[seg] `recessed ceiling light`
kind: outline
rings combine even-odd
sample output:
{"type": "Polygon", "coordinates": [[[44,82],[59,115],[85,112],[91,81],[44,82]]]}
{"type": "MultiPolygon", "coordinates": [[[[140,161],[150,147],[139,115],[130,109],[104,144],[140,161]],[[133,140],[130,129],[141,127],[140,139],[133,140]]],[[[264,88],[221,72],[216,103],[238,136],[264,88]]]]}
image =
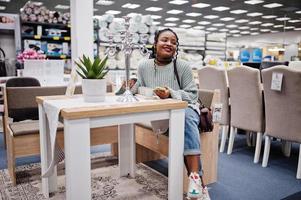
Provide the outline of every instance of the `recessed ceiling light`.
{"type": "MultiPolygon", "coordinates": [[[[33,1],[32,3],[37,6],[39,6],[43,5],[43,2],[33,1]]],[[[4,0],[0,0],[1,1],[8,2],[10,1],[4,0]]]]}
{"type": "Polygon", "coordinates": [[[186,16],[195,17],[203,15],[200,13],[191,12],[193,13],[186,13],[186,16]]]}
{"type": "Polygon", "coordinates": [[[238,28],[242,30],[250,29],[250,27],[246,26],[242,26],[238,28]]]}
{"type": "Polygon", "coordinates": [[[183,24],[178,27],[185,28],[190,28],[192,26],[187,24],[183,24]]]}
{"type": "Polygon", "coordinates": [[[280,28],[284,26],[282,25],[276,25],[272,27],[276,28],[280,28]]]}
{"type": "Polygon", "coordinates": [[[232,30],[228,32],[232,33],[239,33],[241,31],[237,30],[232,30]]]}
{"type": "Polygon", "coordinates": [[[108,6],[114,4],[114,1],[106,0],[100,0],[95,3],[98,5],[108,6]]]}
{"type": "Polygon", "coordinates": [[[248,24],[255,25],[263,23],[260,21],[253,21],[248,23],[248,24]]]}
{"type": "Polygon", "coordinates": [[[217,28],[211,27],[209,28],[205,29],[209,31],[213,31],[217,30],[217,28]]]}
{"type": "Polygon", "coordinates": [[[250,34],[250,31],[242,31],[241,34],[250,34]]]}
{"type": "Polygon", "coordinates": [[[220,6],[218,7],[212,8],[212,10],[217,11],[223,11],[231,9],[228,7],[220,6]]]}
{"type": "Polygon", "coordinates": [[[246,19],[239,19],[241,20],[236,20],[235,23],[245,23],[250,21],[246,19]]]}
{"type": "Polygon", "coordinates": [[[158,25],[162,22],[153,21],[154,26],[155,25],[158,25]]]}
{"type": "Polygon", "coordinates": [[[226,25],[222,23],[215,23],[217,24],[212,24],[212,26],[220,27],[226,25]]]}
{"type": "Polygon", "coordinates": [[[249,1],[244,1],[244,3],[253,5],[262,3],[265,1],[261,0],[247,0],[249,1]]]}
{"type": "Polygon", "coordinates": [[[225,26],[228,28],[236,28],[237,26],[238,25],[231,24],[229,25],[225,26]]]}
{"type": "Polygon", "coordinates": [[[10,0],[0,0],[0,2],[10,2],[10,0]]]}
{"type": "Polygon", "coordinates": [[[272,30],[271,33],[276,33],[280,31],[274,30],[272,30]]]}
{"type": "Polygon", "coordinates": [[[276,18],[276,20],[281,21],[286,21],[291,19],[287,17],[282,17],[280,18],[276,18]]]}
{"type": "Polygon", "coordinates": [[[220,18],[221,21],[231,21],[235,19],[236,18],[228,17],[223,17],[225,18],[220,18]]]}
{"type": "Polygon", "coordinates": [[[167,11],[168,14],[179,14],[184,12],[181,10],[174,10],[176,9],[167,11]]]}
{"type": "Polygon", "coordinates": [[[158,19],[162,18],[162,16],[156,15],[151,15],[151,18],[154,19],[158,19]]]}
{"type": "Polygon", "coordinates": [[[260,29],[258,28],[251,28],[250,30],[252,31],[260,29]]]}
{"type": "Polygon", "coordinates": [[[192,7],[201,8],[209,7],[210,5],[211,4],[200,3],[196,3],[198,4],[193,4],[192,7]]]}
{"type": "Polygon", "coordinates": [[[196,21],[197,20],[187,19],[185,20],[181,21],[183,22],[186,23],[195,23],[196,21]]]}
{"type": "Polygon", "coordinates": [[[121,13],[121,11],[111,10],[109,10],[104,13],[108,14],[117,15],[121,13]]]}
{"type": "Polygon", "coordinates": [[[4,6],[0,6],[0,10],[5,10],[7,8],[4,6]]]}
{"type": "Polygon", "coordinates": [[[178,24],[174,23],[165,23],[164,26],[176,26],[178,24]]]}
{"type": "Polygon", "coordinates": [[[165,21],[178,21],[179,19],[180,18],[171,17],[170,18],[166,18],[165,21]]]}
{"type": "Polygon", "coordinates": [[[278,17],[274,15],[265,15],[267,16],[262,16],[262,18],[266,19],[270,19],[278,17]]]}
{"type": "Polygon", "coordinates": [[[226,32],[230,30],[228,29],[221,29],[218,31],[222,32],[226,32]]]}
{"type": "Polygon", "coordinates": [[[300,31],[301,29],[301,28],[296,28],[293,30],[300,31]]]}
{"type": "Polygon", "coordinates": [[[257,12],[253,12],[255,13],[248,13],[247,16],[254,17],[260,16],[264,14],[257,12]]]}
{"type": "Polygon", "coordinates": [[[94,8],[93,10],[94,12],[98,11],[98,9],[94,8]]]}
{"type": "Polygon", "coordinates": [[[54,7],[57,9],[68,9],[71,7],[68,5],[63,5],[59,4],[54,7]]]}
{"type": "Polygon", "coordinates": [[[284,29],[294,29],[296,27],[292,26],[286,26],[288,27],[284,27],[284,29]]]}
{"type": "Polygon", "coordinates": [[[162,10],[162,8],[158,7],[149,7],[144,10],[148,11],[155,12],[162,10]]]}
{"type": "Polygon", "coordinates": [[[260,33],[256,32],[252,32],[254,33],[251,33],[251,35],[258,35],[260,33]]]}
{"type": "Polygon", "coordinates": [[[297,14],[301,14],[301,9],[300,11],[296,11],[295,13],[297,14]]]}
{"type": "Polygon", "coordinates": [[[195,29],[200,30],[206,28],[203,26],[194,26],[193,29],[195,29]]]}
{"type": "Polygon", "coordinates": [[[292,23],[296,23],[301,22],[301,20],[289,20],[288,22],[292,23]]]}
{"type": "Polygon", "coordinates": [[[230,11],[230,13],[235,14],[240,14],[247,13],[247,10],[243,10],[239,9],[238,10],[234,10],[230,11]]]}
{"type": "Polygon", "coordinates": [[[263,7],[270,8],[274,8],[283,6],[283,4],[275,3],[269,3],[271,4],[267,4],[263,5],[263,7]]]}
{"type": "Polygon", "coordinates": [[[242,35],[238,34],[233,34],[234,37],[240,37],[242,35]]]}
{"type": "Polygon", "coordinates": [[[261,26],[266,27],[273,26],[275,24],[271,23],[264,23],[262,24],[261,25],[261,26]]]}
{"type": "Polygon", "coordinates": [[[204,18],[209,19],[215,19],[219,17],[216,15],[207,15],[205,16],[204,17],[204,18]]]}
{"type": "Polygon", "coordinates": [[[211,22],[205,21],[201,21],[197,23],[201,25],[206,25],[211,24],[211,22]]]}
{"type": "Polygon", "coordinates": [[[169,1],[170,4],[182,5],[187,3],[190,1],[182,0],[172,0],[174,1],[169,1]]]}
{"type": "Polygon", "coordinates": [[[264,32],[270,32],[270,29],[262,29],[259,31],[264,32]]]}
{"type": "Polygon", "coordinates": [[[141,6],[139,4],[135,4],[127,3],[121,6],[124,8],[133,9],[135,9],[139,7],[141,6]]]}

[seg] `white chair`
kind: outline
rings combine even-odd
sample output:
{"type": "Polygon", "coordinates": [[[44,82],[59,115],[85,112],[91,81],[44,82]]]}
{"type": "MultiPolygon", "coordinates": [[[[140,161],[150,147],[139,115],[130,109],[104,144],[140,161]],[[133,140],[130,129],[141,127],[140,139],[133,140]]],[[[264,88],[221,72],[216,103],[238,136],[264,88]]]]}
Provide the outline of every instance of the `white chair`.
{"type": "Polygon", "coordinates": [[[290,64],[287,66],[296,70],[301,71],[301,61],[292,61],[288,63],[290,64]]]}

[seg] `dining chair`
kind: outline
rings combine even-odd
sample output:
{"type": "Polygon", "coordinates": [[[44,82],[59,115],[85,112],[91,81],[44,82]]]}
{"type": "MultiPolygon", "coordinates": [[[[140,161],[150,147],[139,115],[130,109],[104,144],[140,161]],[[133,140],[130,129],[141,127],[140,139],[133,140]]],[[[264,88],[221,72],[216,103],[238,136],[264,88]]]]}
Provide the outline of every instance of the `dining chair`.
{"type": "Polygon", "coordinates": [[[230,96],[230,100],[231,106],[230,105],[231,113],[230,126],[231,126],[229,142],[228,146],[227,155],[232,153],[234,141],[236,133],[235,129],[239,128],[248,131],[257,132],[256,142],[256,146],[254,158],[254,163],[258,163],[260,155],[262,141],[262,137],[264,130],[264,113],[262,88],[261,87],[260,70],[244,66],[231,69],[227,71],[228,76],[230,96]]]}
{"type": "Polygon", "coordinates": [[[264,154],[263,158],[262,167],[267,167],[269,156],[271,141],[271,137],[280,139],[286,141],[300,143],[299,152],[299,156],[296,179],[301,179],[301,132],[300,134],[301,128],[301,72],[292,68],[284,66],[275,66],[275,67],[263,70],[262,71],[262,76],[265,99],[264,101],[265,107],[265,121],[266,125],[265,136],[265,141],[264,154]],[[272,87],[275,89],[271,89],[272,80],[275,80],[275,77],[277,74],[282,76],[281,84],[277,87],[272,87]]]}
{"type": "Polygon", "coordinates": [[[223,152],[228,134],[230,117],[229,100],[229,93],[227,83],[226,73],[225,70],[213,67],[202,67],[204,68],[198,70],[199,89],[215,90],[216,89],[220,90],[220,98],[222,106],[222,110],[221,119],[219,122],[222,128],[222,135],[220,147],[220,152],[223,152]]]}

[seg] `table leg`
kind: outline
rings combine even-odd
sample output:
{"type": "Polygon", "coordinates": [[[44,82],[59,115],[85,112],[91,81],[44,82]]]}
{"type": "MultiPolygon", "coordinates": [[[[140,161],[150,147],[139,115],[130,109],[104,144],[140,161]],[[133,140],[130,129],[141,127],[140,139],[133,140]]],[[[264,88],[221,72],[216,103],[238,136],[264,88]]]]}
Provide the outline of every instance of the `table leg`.
{"type": "Polygon", "coordinates": [[[65,163],[66,185],[66,200],[91,200],[91,175],[90,152],[90,126],[89,119],[84,119],[68,120],[64,119],[64,133],[65,155],[65,163]]]}
{"type": "Polygon", "coordinates": [[[136,158],[135,151],[135,142],[134,125],[132,124],[127,124],[123,125],[119,125],[118,130],[118,138],[119,144],[118,142],[119,154],[119,160],[120,176],[126,176],[130,175],[132,177],[136,176],[135,175],[135,156],[136,158]]]}
{"type": "Polygon", "coordinates": [[[169,142],[168,171],[168,199],[177,200],[183,200],[183,162],[184,140],[184,120],[185,112],[183,108],[179,110],[170,110],[169,131],[169,142]]]}
{"type": "MultiPolygon", "coordinates": [[[[45,111],[44,110],[43,106],[39,104],[39,120],[40,140],[40,146],[41,166],[41,173],[44,174],[50,164],[51,160],[51,149],[50,136],[48,124],[45,111]]],[[[47,198],[49,197],[49,193],[57,191],[57,171],[55,166],[54,168],[54,174],[49,177],[42,177],[42,191],[43,195],[47,198]]]]}

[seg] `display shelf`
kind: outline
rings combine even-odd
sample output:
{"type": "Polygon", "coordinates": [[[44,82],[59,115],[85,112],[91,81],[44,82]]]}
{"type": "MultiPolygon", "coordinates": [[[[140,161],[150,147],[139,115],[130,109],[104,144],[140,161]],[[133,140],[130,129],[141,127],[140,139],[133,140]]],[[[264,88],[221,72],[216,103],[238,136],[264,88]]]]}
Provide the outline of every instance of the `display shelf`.
{"type": "Polygon", "coordinates": [[[69,29],[71,28],[71,25],[69,24],[52,23],[45,23],[35,22],[25,21],[21,21],[21,25],[36,26],[40,25],[42,26],[49,27],[69,29]]]}
{"type": "Polygon", "coordinates": [[[56,55],[58,56],[52,55],[47,55],[46,53],[47,58],[50,59],[71,59],[71,56],[69,55],[56,55]]]}
{"type": "Polygon", "coordinates": [[[51,36],[35,35],[23,34],[21,35],[22,39],[28,39],[39,40],[54,41],[54,42],[57,41],[71,42],[71,37],[69,36],[60,37],[58,36],[51,36]]]}

